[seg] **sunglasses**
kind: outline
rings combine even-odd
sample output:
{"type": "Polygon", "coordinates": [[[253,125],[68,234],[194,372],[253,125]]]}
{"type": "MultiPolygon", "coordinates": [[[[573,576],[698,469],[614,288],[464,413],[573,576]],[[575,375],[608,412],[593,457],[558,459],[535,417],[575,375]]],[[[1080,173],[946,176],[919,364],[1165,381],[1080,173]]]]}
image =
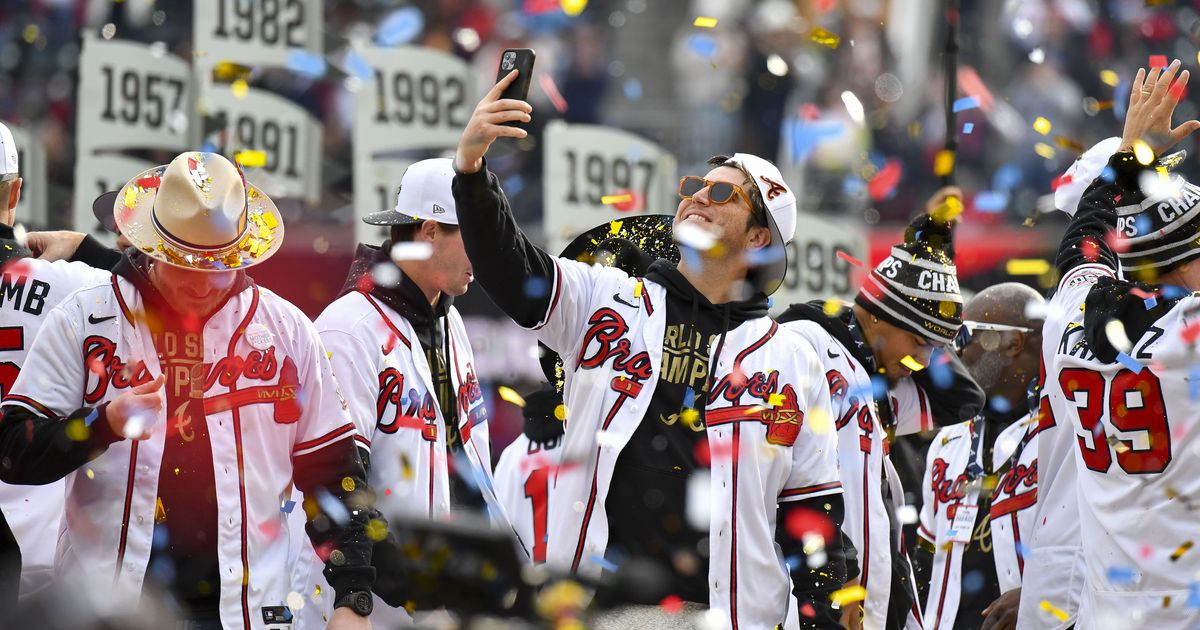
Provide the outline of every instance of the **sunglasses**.
{"type": "Polygon", "coordinates": [[[690,199],[706,187],[710,187],[709,194],[709,200],[716,204],[724,204],[729,202],[735,194],[741,195],[745,202],[752,212],[754,207],[749,197],[740,186],[726,182],[718,182],[695,176],[686,176],[681,178],[678,193],[681,199],[690,199]]]}
{"type": "Polygon", "coordinates": [[[967,346],[974,341],[977,331],[1012,332],[1020,332],[1029,333],[1036,330],[1028,327],[964,320],[955,337],[953,345],[956,351],[960,352],[967,346]]]}

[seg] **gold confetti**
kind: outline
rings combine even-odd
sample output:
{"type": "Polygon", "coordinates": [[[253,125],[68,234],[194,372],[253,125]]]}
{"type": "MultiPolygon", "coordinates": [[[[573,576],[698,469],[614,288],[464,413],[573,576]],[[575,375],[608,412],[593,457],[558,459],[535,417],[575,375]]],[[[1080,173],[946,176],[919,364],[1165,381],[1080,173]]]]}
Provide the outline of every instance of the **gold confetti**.
{"type": "Polygon", "coordinates": [[[522,396],[514,390],[506,386],[499,386],[497,391],[503,400],[519,407],[524,408],[526,403],[522,396]]]}
{"type": "Polygon", "coordinates": [[[156,502],[154,522],[158,524],[166,522],[167,518],[163,504],[160,497],[156,497],[156,502]]]}
{"type": "Polygon", "coordinates": [[[1061,622],[1065,622],[1070,619],[1070,615],[1052,604],[1047,600],[1042,600],[1039,605],[1041,609],[1049,613],[1061,622]]]}
{"type": "Polygon", "coordinates": [[[840,589],[831,594],[831,600],[833,604],[839,607],[843,607],[848,604],[864,600],[867,593],[866,589],[860,585],[856,585],[840,589]]]}
{"type": "Polygon", "coordinates": [[[826,316],[831,317],[835,316],[842,311],[842,303],[836,299],[827,299],[823,305],[823,311],[826,316]]]}
{"type": "Polygon", "coordinates": [[[833,49],[837,48],[840,42],[840,37],[837,35],[820,27],[816,27],[811,32],[810,37],[812,41],[818,44],[826,46],[833,49]]]}
{"type": "Polygon", "coordinates": [[[632,194],[622,194],[620,195],[606,195],[601,197],[602,204],[607,205],[622,203],[626,203],[632,200],[632,194]]]}
{"type": "Polygon", "coordinates": [[[243,79],[239,79],[232,82],[231,87],[232,92],[235,97],[240,100],[245,98],[248,94],[249,86],[247,82],[243,79]]]}
{"type": "Polygon", "coordinates": [[[1047,135],[1051,131],[1052,125],[1048,119],[1038,116],[1033,124],[1033,128],[1042,135],[1047,135]]]}
{"type": "Polygon", "coordinates": [[[587,7],[588,0],[561,0],[561,7],[565,14],[571,17],[578,16],[587,7]]]}
{"type": "Polygon", "coordinates": [[[939,314],[943,317],[952,318],[957,310],[956,303],[947,300],[939,302],[939,314]]]}
{"type": "Polygon", "coordinates": [[[1193,541],[1189,540],[1182,544],[1171,554],[1170,559],[1172,562],[1176,561],[1191,549],[1194,545],[1193,541]]]}
{"type": "Polygon", "coordinates": [[[95,474],[93,470],[89,468],[85,471],[86,476],[90,479],[94,479],[95,478],[95,474]]]}
{"type": "Polygon", "coordinates": [[[704,28],[712,28],[716,26],[718,22],[718,18],[706,17],[696,17],[693,23],[693,26],[704,28]]]}
{"type": "Polygon", "coordinates": [[[1100,72],[1100,78],[1102,82],[1111,87],[1116,87],[1119,83],[1119,76],[1114,70],[1105,69],[1100,72]]]}
{"type": "Polygon", "coordinates": [[[809,413],[806,420],[810,429],[818,435],[822,435],[832,430],[834,425],[831,417],[820,408],[816,407],[810,409],[809,413]]]}
{"type": "Polygon", "coordinates": [[[565,405],[560,403],[555,408],[554,413],[554,417],[561,422],[566,420],[566,409],[565,405]]]}
{"type": "Polygon", "coordinates": [[[28,44],[33,44],[37,39],[39,35],[39,28],[37,24],[30,24],[26,25],[23,31],[23,39],[28,44]]]}
{"type": "Polygon", "coordinates": [[[356,486],[355,482],[352,478],[348,477],[344,477],[341,481],[341,486],[344,491],[349,492],[353,492],[356,486]]]}
{"type": "Polygon", "coordinates": [[[377,519],[371,519],[365,527],[365,532],[370,539],[377,542],[382,541],[387,535],[387,526],[384,521],[377,519]]]}
{"type": "Polygon", "coordinates": [[[901,365],[914,372],[918,372],[924,369],[926,367],[910,355],[905,355],[900,361],[901,365]]]}
{"type": "Polygon", "coordinates": [[[235,153],[235,161],[242,166],[251,168],[256,167],[264,167],[266,164],[266,155],[265,151],[257,150],[245,150],[235,153]]]}
{"type": "Polygon", "coordinates": [[[635,298],[641,298],[643,294],[644,289],[643,282],[639,280],[635,286],[634,293],[635,298]]]}
{"type": "Polygon", "coordinates": [[[1006,270],[1009,275],[1041,275],[1050,271],[1051,267],[1050,263],[1043,259],[1010,259],[1006,265],[1006,270]]]}
{"type": "Polygon", "coordinates": [[[1135,157],[1140,164],[1145,165],[1151,164],[1155,160],[1154,152],[1147,143],[1139,139],[1134,142],[1133,149],[1135,157]]]}
{"type": "Polygon", "coordinates": [[[80,442],[88,439],[90,433],[90,429],[80,417],[67,422],[66,433],[67,437],[73,441],[80,442]]]}
{"type": "Polygon", "coordinates": [[[940,176],[948,175],[953,170],[955,159],[955,153],[950,150],[944,149],[939,151],[935,159],[934,166],[934,171],[935,175],[940,176]]]}
{"type": "MultiPolygon", "coordinates": [[[[947,223],[961,215],[964,209],[962,202],[957,196],[949,196],[932,214],[933,218],[941,222],[947,223]]],[[[953,161],[953,155],[951,154],[951,161],[953,161]]]]}
{"type": "Polygon", "coordinates": [[[784,395],[777,393],[773,393],[769,395],[768,402],[768,406],[774,407],[783,404],[784,400],[784,395]]]}
{"type": "Polygon", "coordinates": [[[1040,142],[1035,144],[1034,150],[1037,154],[1045,159],[1053,159],[1056,153],[1054,148],[1048,144],[1040,142]]]}
{"type": "Polygon", "coordinates": [[[610,221],[610,235],[619,235],[621,229],[623,225],[623,221],[610,221]]]}

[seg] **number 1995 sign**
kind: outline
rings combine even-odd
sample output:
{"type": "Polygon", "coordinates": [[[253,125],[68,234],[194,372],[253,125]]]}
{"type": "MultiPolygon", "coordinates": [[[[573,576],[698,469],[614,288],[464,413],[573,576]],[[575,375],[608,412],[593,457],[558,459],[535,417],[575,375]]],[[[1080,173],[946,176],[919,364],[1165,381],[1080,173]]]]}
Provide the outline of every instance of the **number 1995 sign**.
{"type": "Polygon", "coordinates": [[[545,232],[550,248],[556,252],[576,235],[603,222],[635,214],[674,214],[676,207],[673,195],[675,191],[676,161],[665,149],[636,135],[617,129],[592,125],[570,125],[554,121],[546,127],[544,161],[545,232]]]}
{"type": "Polygon", "coordinates": [[[211,66],[223,60],[248,65],[286,66],[291,48],[301,48],[320,53],[322,44],[322,0],[198,0],[193,3],[198,66],[211,66]]]}

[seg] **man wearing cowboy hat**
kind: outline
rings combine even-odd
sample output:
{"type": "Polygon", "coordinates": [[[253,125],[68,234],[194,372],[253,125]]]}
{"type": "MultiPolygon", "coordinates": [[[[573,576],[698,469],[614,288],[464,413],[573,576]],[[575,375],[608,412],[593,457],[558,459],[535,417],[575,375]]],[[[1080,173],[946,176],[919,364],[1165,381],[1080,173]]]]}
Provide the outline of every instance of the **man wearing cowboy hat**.
{"type": "MultiPolygon", "coordinates": [[[[0,123],[0,246],[0,264],[4,272],[0,286],[0,394],[7,393],[24,365],[29,349],[49,314],[58,303],[78,288],[105,281],[110,275],[81,263],[53,262],[33,258],[35,243],[18,238],[14,226],[17,222],[16,209],[23,185],[19,173],[18,152],[10,131],[0,123]]],[[[0,541],[15,534],[15,542],[20,543],[20,552],[12,556],[21,575],[19,592],[22,602],[51,584],[55,545],[64,508],[64,486],[61,481],[40,488],[0,483],[0,509],[4,510],[0,522],[12,528],[12,533],[0,535],[0,541]]],[[[10,587],[0,587],[0,596],[12,596],[15,605],[18,589],[15,580],[10,587]]]]}
{"type": "Polygon", "coordinates": [[[67,509],[55,559],[58,573],[84,571],[115,581],[117,597],[137,595],[146,579],[167,583],[189,628],[277,628],[290,624],[292,607],[300,605],[290,594],[286,514],[296,506],[284,504],[293,484],[304,493],[310,535],[327,560],[327,574],[340,603],[330,620],[330,628],[370,628],[371,534],[381,536],[386,524],[372,518],[363,468],[353,443],[354,428],[315,329],[298,309],[252,281],[244,271],[279,250],[284,228],[276,206],[223,156],[190,151],[129,181],[116,197],[115,224],[133,244],[106,283],[77,291],[50,314],[5,402],[0,429],[0,478],[9,483],[44,484],[66,477],[67,509]]]}
{"type": "Polygon", "coordinates": [[[519,231],[496,177],[487,170],[484,155],[498,136],[525,137],[526,131],[502,123],[530,121],[528,103],[498,97],[516,72],[502,79],[478,104],[459,141],[453,189],[464,243],[482,287],[509,318],[530,329],[564,360],[566,410],[563,461],[581,461],[580,474],[559,476],[548,505],[548,563],[592,577],[632,556],[651,561],[667,575],[666,592],[686,602],[686,614],[667,620],[655,618],[654,607],[632,607],[609,619],[630,628],[695,622],[697,610],[709,607],[738,627],[771,627],[786,621],[791,593],[800,599],[800,618],[806,626],[837,626],[829,596],[846,578],[839,536],[841,494],[827,388],[812,347],[767,318],[768,294],[780,285],[786,265],[783,249],[796,227],[795,197],[773,164],[750,154],[714,157],[705,176],[683,178],[673,232],[684,249],[680,265],[655,261],[643,277],[549,255],[537,248],[519,231]]]}
{"type": "MultiPolygon", "coordinates": [[[[378,491],[376,506],[387,516],[417,516],[446,521],[453,514],[484,511],[487,502],[499,518],[500,509],[492,490],[492,463],[486,410],[466,329],[452,300],[466,292],[474,277],[459,234],[456,207],[450,189],[453,172],[451,159],[424,159],[407,168],[401,180],[395,208],[364,216],[365,223],[390,227],[390,238],[380,246],[360,244],[340,296],[314,321],[346,398],[358,431],[356,439],[367,463],[370,485],[378,491]]],[[[405,612],[379,606],[375,618],[402,623],[405,612]]],[[[383,589],[380,598],[394,606],[415,597],[414,593],[397,592],[395,599],[383,589]]],[[[312,574],[301,586],[310,591],[323,580],[312,574]]]]}

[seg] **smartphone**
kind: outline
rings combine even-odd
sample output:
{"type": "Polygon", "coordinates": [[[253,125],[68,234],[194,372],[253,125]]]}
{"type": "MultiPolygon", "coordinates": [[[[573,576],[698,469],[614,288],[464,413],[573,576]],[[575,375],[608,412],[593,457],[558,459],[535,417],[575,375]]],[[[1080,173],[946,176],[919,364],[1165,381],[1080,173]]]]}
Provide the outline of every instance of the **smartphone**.
{"type": "MultiPolygon", "coordinates": [[[[518,48],[516,49],[507,49],[502,53],[496,81],[498,82],[515,69],[520,71],[517,78],[500,96],[501,99],[513,99],[527,101],[536,55],[534,50],[526,48],[518,48]]],[[[510,126],[523,127],[523,123],[516,121],[511,121],[503,124],[510,126]]]]}

